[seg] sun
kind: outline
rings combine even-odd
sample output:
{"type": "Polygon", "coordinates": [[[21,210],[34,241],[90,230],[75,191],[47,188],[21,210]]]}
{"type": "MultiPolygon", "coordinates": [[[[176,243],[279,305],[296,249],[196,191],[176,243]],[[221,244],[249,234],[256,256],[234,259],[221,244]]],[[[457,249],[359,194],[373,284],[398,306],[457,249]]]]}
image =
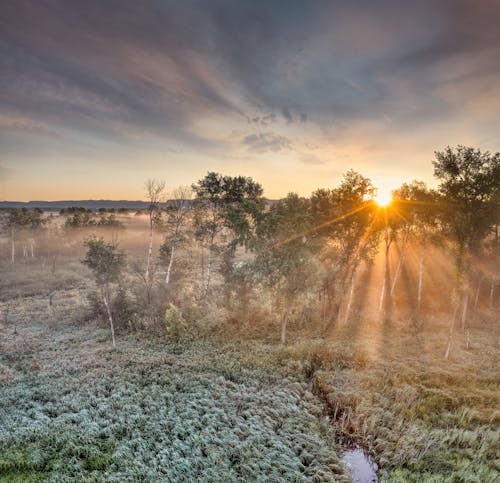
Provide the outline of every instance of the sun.
{"type": "Polygon", "coordinates": [[[386,207],[391,204],[391,203],[393,199],[391,191],[378,189],[376,194],[373,198],[374,201],[381,207],[386,207]]]}

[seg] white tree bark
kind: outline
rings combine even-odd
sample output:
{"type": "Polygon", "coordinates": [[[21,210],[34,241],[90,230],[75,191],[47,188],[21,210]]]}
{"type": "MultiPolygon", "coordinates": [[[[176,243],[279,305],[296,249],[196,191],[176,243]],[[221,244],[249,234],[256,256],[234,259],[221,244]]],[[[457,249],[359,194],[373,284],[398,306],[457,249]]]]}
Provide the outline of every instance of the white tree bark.
{"type": "Polygon", "coordinates": [[[344,323],[347,324],[349,317],[352,304],[354,291],[355,281],[356,269],[354,269],[352,273],[349,294],[348,302],[346,308],[346,312],[345,316],[344,323]]]}
{"type": "Polygon", "coordinates": [[[174,259],[175,247],[175,242],[172,242],[171,248],[171,252],[169,262],[167,269],[165,281],[166,285],[169,285],[174,259]]]}
{"type": "Polygon", "coordinates": [[[494,292],[495,282],[493,278],[492,277],[490,288],[490,308],[493,309],[494,301],[494,292]]]}
{"type": "Polygon", "coordinates": [[[15,245],[14,230],[15,229],[11,228],[11,263],[14,264],[15,262],[15,245]]]}
{"type": "Polygon", "coordinates": [[[152,254],[153,242],[153,215],[151,212],[150,217],[150,222],[149,239],[147,257],[146,266],[145,277],[148,282],[150,275],[150,267],[152,254]]]}
{"type": "Polygon", "coordinates": [[[423,278],[424,261],[425,253],[425,247],[426,246],[422,245],[420,256],[419,265],[418,287],[417,302],[417,313],[420,313],[422,300],[423,278]]]}
{"type": "Polygon", "coordinates": [[[475,295],[474,304],[474,313],[477,309],[478,303],[479,298],[482,279],[480,279],[478,283],[475,295]]]}
{"type": "Polygon", "coordinates": [[[209,288],[211,279],[212,259],[212,246],[209,246],[208,250],[207,265],[207,272],[205,282],[204,292],[203,293],[205,297],[208,293],[209,288]]]}
{"type": "Polygon", "coordinates": [[[102,293],[103,297],[103,299],[107,312],[108,318],[110,325],[112,340],[112,345],[114,349],[116,345],[115,342],[115,336],[113,320],[112,315],[109,304],[107,289],[103,289],[102,293]]]}
{"type": "Polygon", "coordinates": [[[466,330],[465,329],[466,320],[467,316],[468,303],[469,297],[467,293],[464,298],[463,308],[462,313],[461,322],[461,326],[462,330],[466,330]]]}
{"type": "Polygon", "coordinates": [[[392,298],[399,276],[405,259],[407,235],[405,232],[405,234],[402,241],[402,245],[401,252],[396,270],[391,288],[390,294],[392,298]]]}
{"type": "Polygon", "coordinates": [[[445,359],[448,360],[450,354],[452,342],[455,323],[456,317],[458,310],[459,305],[458,302],[454,309],[453,316],[451,322],[447,346],[445,353],[445,359]]]}

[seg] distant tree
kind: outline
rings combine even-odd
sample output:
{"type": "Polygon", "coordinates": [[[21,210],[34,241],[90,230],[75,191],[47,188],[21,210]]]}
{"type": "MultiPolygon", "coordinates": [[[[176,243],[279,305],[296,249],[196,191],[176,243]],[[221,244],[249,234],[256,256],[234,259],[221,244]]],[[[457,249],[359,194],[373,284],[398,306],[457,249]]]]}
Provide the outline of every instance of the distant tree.
{"type": "Polygon", "coordinates": [[[160,210],[160,205],[165,187],[165,182],[163,181],[152,179],[146,181],[146,191],[149,204],[147,211],[149,218],[149,238],[146,264],[145,277],[148,281],[150,277],[150,272],[153,244],[154,229],[161,219],[160,210]]]}
{"type": "Polygon", "coordinates": [[[64,227],[66,229],[78,229],[96,227],[97,223],[93,215],[92,211],[84,209],[81,211],[69,211],[66,213],[73,213],[65,220],[64,227]]]}
{"type": "MultiPolygon", "coordinates": [[[[29,232],[32,233],[46,224],[47,220],[43,216],[43,211],[37,208],[30,210],[26,208],[15,208],[7,211],[3,217],[2,224],[5,230],[9,233],[11,242],[11,263],[14,264],[16,257],[16,238],[21,235],[29,232]]],[[[33,248],[33,244],[32,245],[32,256],[34,256],[33,248]]],[[[32,238],[32,243],[34,242],[32,238]]]]}
{"type": "Polygon", "coordinates": [[[215,252],[219,250],[218,239],[225,230],[229,230],[231,237],[227,249],[233,250],[239,244],[246,244],[250,243],[251,226],[255,219],[262,210],[264,203],[262,199],[262,187],[250,178],[241,176],[234,177],[221,175],[210,171],[205,177],[191,186],[195,193],[198,210],[197,233],[198,237],[206,243],[208,250],[207,268],[203,288],[203,296],[207,296],[210,285],[215,252]]]}
{"type": "Polygon", "coordinates": [[[118,220],[114,214],[111,214],[107,216],[101,216],[99,220],[96,224],[97,227],[104,228],[110,228],[116,230],[124,230],[125,228],[124,224],[119,220],[118,220]]]}
{"type": "Polygon", "coordinates": [[[112,312],[110,307],[111,299],[111,285],[118,282],[125,264],[125,254],[119,251],[117,245],[112,243],[106,243],[103,238],[92,238],[85,241],[84,245],[88,248],[82,263],[92,271],[96,282],[100,290],[102,299],[106,309],[110,326],[113,347],[115,347],[115,336],[112,312]]]}

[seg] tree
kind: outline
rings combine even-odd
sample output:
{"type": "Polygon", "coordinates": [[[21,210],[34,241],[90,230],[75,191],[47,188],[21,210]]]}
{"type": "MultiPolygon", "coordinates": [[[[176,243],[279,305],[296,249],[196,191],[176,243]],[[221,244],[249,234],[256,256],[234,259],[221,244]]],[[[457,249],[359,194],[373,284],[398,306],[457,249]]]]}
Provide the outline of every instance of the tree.
{"type": "Polygon", "coordinates": [[[115,347],[115,336],[112,312],[110,306],[110,295],[111,284],[118,282],[125,264],[125,254],[118,251],[117,245],[112,243],[106,243],[103,238],[92,238],[85,241],[84,245],[88,248],[85,257],[82,261],[93,273],[96,283],[100,290],[101,294],[107,313],[110,326],[113,347],[115,347]]]}
{"type": "Polygon", "coordinates": [[[160,212],[159,210],[165,186],[165,182],[163,181],[152,179],[146,181],[146,189],[149,205],[147,210],[149,218],[149,237],[145,275],[145,279],[149,282],[153,244],[154,228],[158,223],[160,219],[160,212]]]}
{"type": "MultiPolygon", "coordinates": [[[[20,234],[34,231],[45,225],[47,221],[43,216],[43,211],[37,208],[29,211],[27,208],[9,209],[4,217],[3,224],[6,229],[9,233],[11,241],[11,263],[14,264],[16,256],[16,240],[20,234]]],[[[34,240],[32,238],[32,256],[34,256],[33,247],[34,240]]]]}
{"type": "Polygon", "coordinates": [[[312,282],[317,275],[318,269],[314,256],[315,246],[314,239],[311,235],[312,220],[309,200],[299,197],[296,193],[291,193],[284,199],[279,201],[260,219],[258,227],[258,239],[256,251],[255,269],[264,285],[272,291],[273,295],[275,308],[281,320],[281,343],[286,345],[287,337],[287,326],[293,306],[297,303],[299,298],[311,289],[312,282]]]}
{"type": "Polygon", "coordinates": [[[324,315],[328,314],[330,327],[342,314],[341,305],[349,292],[344,311],[344,321],[348,320],[353,297],[356,272],[362,260],[370,260],[376,248],[376,233],[372,230],[373,218],[373,204],[370,200],[375,190],[370,180],[351,169],[345,174],[341,183],[336,189],[321,189],[314,192],[311,197],[311,204],[312,216],[316,223],[314,230],[315,235],[321,239],[323,244],[321,259],[327,269],[323,285],[323,295],[324,315]],[[333,300],[337,300],[336,307],[332,307],[333,300]]]}
{"type": "Polygon", "coordinates": [[[205,177],[191,186],[195,193],[198,210],[198,225],[197,236],[206,243],[208,251],[207,266],[203,289],[203,297],[208,294],[212,275],[212,271],[215,252],[221,248],[218,244],[220,235],[226,230],[231,237],[226,248],[233,251],[238,244],[250,245],[252,228],[263,209],[262,186],[248,177],[238,176],[234,177],[226,176],[210,171],[205,177]]]}
{"type": "Polygon", "coordinates": [[[424,265],[427,246],[438,241],[438,229],[439,197],[438,193],[433,190],[428,188],[424,182],[418,181],[414,181],[410,183],[405,183],[398,189],[394,191],[393,209],[399,214],[404,222],[403,229],[404,235],[400,258],[395,276],[393,282],[391,292],[393,292],[396,285],[401,268],[404,262],[405,246],[407,238],[411,236],[417,241],[420,246],[418,276],[417,294],[416,315],[420,313],[422,301],[424,265]]]}
{"type": "Polygon", "coordinates": [[[167,217],[167,226],[169,229],[169,233],[164,242],[161,248],[161,252],[168,258],[168,262],[165,279],[165,284],[168,286],[170,282],[174,261],[176,249],[178,245],[183,239],[183,231],[188,214],[192,208],[192,191],[191,187],[185,186],[180,186],[171,192],[172,199],[169,200],[168,205],[165,210],[167,217]]]}
{"type": "Polygon", "coordinates": [[[493,154],[469,147],[459,145],[455,148],[447,147],[443,152],[435,152],[434,173],[440,182],[438,189],[444,201],[441,211],[441,219],[444,232],[454,243],[457,274],[457,290],[463,299],[461,322],[462,329],[465,329],[469,294],[471,257],[479,255],[481,248],[481,243],[490,235],[498,224],[500,219],[498,200],[498,194],[500,183],[500,153],[493,154]]]}

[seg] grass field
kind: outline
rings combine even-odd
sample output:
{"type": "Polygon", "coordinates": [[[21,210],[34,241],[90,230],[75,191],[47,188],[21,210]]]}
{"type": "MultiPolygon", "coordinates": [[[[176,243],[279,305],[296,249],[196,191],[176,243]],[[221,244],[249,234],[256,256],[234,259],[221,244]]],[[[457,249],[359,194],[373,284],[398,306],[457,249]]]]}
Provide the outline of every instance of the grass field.
{"type": "Polygon", "coordinates": [[[350,481],[341,459],[343,448],[359,443],[378,462],[380,481],[411,482],[496,481],[500,472],[498,334],[491,331],[491,313],[471,324],[470,348],[466,349],[464,335],[456,333],[450,360],[443,359],[449,321],[433,320],[417,330],[401,323],[385,326],[371,322],[348,325],[323,338],[292,330],[288,346],[281,347],[274,336],[258,336],[235,326],[209,336],[193,329],[175,340],[159,328],[119,334],[117,350],[111,350],[107,327],[87,318],[86,293],[92,288],[82,273],[70,264],[41,286],[36,270],[22,284],[13,273],[3,284],[0,330],[0,481],[275,481],[350,481]],[[49,306],[47,293],[54,290],[53,305],[49,306]]]}

